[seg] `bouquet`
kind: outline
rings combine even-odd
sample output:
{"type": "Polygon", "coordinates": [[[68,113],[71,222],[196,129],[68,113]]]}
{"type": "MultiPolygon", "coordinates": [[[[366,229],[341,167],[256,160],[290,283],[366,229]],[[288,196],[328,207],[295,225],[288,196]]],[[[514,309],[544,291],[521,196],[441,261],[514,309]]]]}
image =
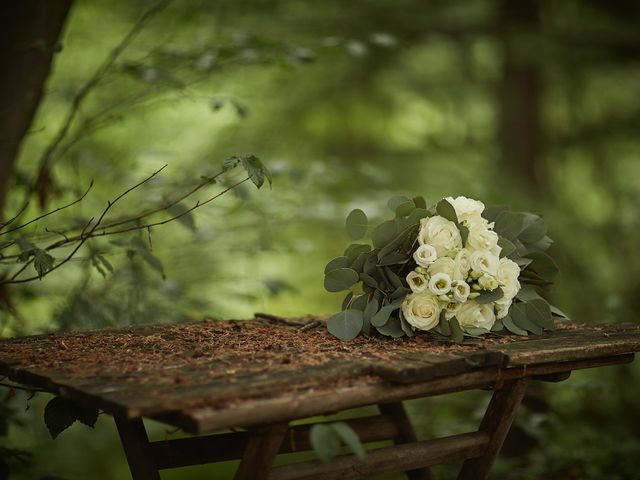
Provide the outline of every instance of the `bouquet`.
{"type": "MultiPolygon", "coordinates": [[[[343,255],[331,260],[325,268],[324,287],[330,292],[349,290],[342,304],[342,311],[330,317],[327,324],[329,332],[346,342],[362,334],[369,336],[374,330],[389,337],[413,336],[416,331],[425,331],[460,342],[466,337],[481,337],[490,332],[507,331],[519,335],[538,334],[555,328],[554,316],[566,318],[564,314],[541,296],[542,289],[552,283],[559,269],[546,251],[552,243],[542,217],[531,213],[510,211],[506,206],[485,207],[482,202],[461,196],[455,198],[447,197],[428,209],[425,198],[397,196],[390,199],[388,205],[396,216],[371,229],[371,243],[354,243],[348,246],[343,255]]],[[[355,240],[363,238],[370,230],[367,215],[361,209],[354,209],[346,218],[346,231],[355,240]]]]}

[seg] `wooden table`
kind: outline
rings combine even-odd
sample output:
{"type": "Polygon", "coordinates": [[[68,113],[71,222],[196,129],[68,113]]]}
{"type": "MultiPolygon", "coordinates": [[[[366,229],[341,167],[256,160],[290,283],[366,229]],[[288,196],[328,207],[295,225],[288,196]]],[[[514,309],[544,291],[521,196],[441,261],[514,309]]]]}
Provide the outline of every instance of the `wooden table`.
{"type": "Polygon", "coordinates": [[[631,362],[640,347],[640,325],[623,324],[592,327],[561,326],[556,332],[529,338],[506,336],[460,345],[438,342],[426,334],[403,340],[384,338],[358,339],[346,344],[329,336],[321,320],[311,317],[296,320],[206,321],[172,325],[162,324],[0,340],[0,373],[13,381],[45,390],[113,414],[134,480],[159,479],[159,470],[241,458],[235,479],[293,479],[368,478],[375,474],[405,471],[410,479],[432,479],[428,466],[463,460],[458,479],[485,479],[503,443],[530,381],[555,381],[567,380],[572,370],[631,362]],[[473,389],[493,389],[493,395],[478,431],[418,442],[401,401],[473,389]],[[376,404],[381,414],[347,421],[365,443],[393,440],[394,446],[369,450],[363,462],[351,455],[342,455],[327,463],[314,460],[272,467],[276,454],[309,450],[310,424],[290,426],[290,421],[376,404]],[[149,442],[142,417],[158,420],[201,436],[149,442]],[[247,430],[203,435],[232,428],[247,430]]]}

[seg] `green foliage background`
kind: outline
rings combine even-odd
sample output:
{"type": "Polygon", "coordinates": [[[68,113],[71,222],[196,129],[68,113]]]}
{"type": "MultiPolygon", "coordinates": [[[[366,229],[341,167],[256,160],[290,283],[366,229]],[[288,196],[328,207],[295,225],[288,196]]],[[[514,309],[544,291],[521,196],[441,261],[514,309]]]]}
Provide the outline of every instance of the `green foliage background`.
{"type": "MultiPolygon", "coordinates": [[[[177,321],[189,318],[249,318],[258,310],[285,316],[338,311],[341,299],[322,290],[323,264],[340,253],[348,240],[343,229],[344,216],[357,206],[373,219],[386,217],[386,199],[395,194],[424,195],[429,200],[461,194],[542,214],[556,243],[550,251],[562,269],[551,300],[576,320],[591,323],[636,321],[640,305],[639,206],[640,194],[640,113],[639,12],[632,2],[540,2],[540,29],[510,32],[516,60],[534,68],[542,83],[538,107],[543,131],[534,168],[501,158],[500,138],[513,133],[499,121],[505,47],[499,31],[510,31],[508,22],[496,25],[500,5],[495,0],[422,3],[418,1],[324,2],[272,1],[174,2],[149,24],[84,106],[81,119],[109,108],[104,127],[84,132],[57,163],[54,171],[60,204],[95,178],[97,186],[76,210],[62,212],[55,220],[63,225],[101,210],[108,199],[168,162],[164,177],[128,200],[130,209],[212,174],[230,155],[256,154],[272,169],[274,189],[245,187],[194,213],[195,230],[188,222],[161,227],[153,233],[153,253],[162,261],[166,279],[138,259],[130,260],[121,247],[102,240],[92,247],[105,255],[117,270],[104,278],[82,258],[46,279],[12,291],[22,317],[16,318],[0,312],[0,333],[5,336],[143,322],[177,321]]],[[[640,368],[638,364],[577,373],[566,383],[537,387],[544,408],[524,408],[518,422],[522,451],[500,460],[494,477],[507,479],[578,478],[636,479],[640,464],[638,384],[640,368]]],[[[150,3],[89,0],[74,4],[40,111],[18,159],[18,182],[9,201],[10,210],[21,203],[20,179],[31,174],[42,149],[50,142],[75,93],[150,3]]],[[[22,428],[10,424],[8,445],[34,451],[34,466],[23,475],[53,473],[65,478],[125,479],[126,467],[111,419],[102,415],[94,432],[77,425],[51,442],[41,420],[45,396],[35,396],[25,413],[22,395],[5,402],[3,407],[18,410],[22,428]]],[[[488,398],[485,391],[408,403],[423,438],[473,429],[488,398]]],[[[175,470],[162,475],[168,479],[230,478],[232,465],[175,470]]],[[[167,435],[165,426],[152,425],[156,437],[167,435]]]]}

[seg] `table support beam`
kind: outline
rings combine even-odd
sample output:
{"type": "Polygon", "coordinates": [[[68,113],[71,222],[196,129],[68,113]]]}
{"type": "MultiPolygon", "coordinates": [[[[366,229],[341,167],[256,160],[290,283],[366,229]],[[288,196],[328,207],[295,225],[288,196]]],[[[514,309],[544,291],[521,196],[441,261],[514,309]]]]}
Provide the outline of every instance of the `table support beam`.
{"type": "Polygon", "coordinates": [[[242,459],[233,480],[266,480],[274,460],[279,451],[288,429],[288,423],[284,422],[254,429],[250,434],[242,459]]]}
{"type": "MultiPolygon", "coordinates": [[[[393,440],[395,445],[417,442],[417,437],[402,402],[394,402],[390,403],[379,404],[378,408],[381,414],[392,417],[398,428],[398,435],[393,440]]],[[[434,476],[428,467],[415,469],[406,471],[407,478],[410,480],[434,480],[434,476]]]]}
{"type": "Polygon", "coordinates": [[[160,476],[156,467],[148,437],[143,422],[141,418],[133,419],[124,419],[120,417],[114,417],[121,441],[129,466],[133,480],[160,480],[160,476]]]}
{"type": "Polygon", "coordinates": [[[491,437],[483,456],[466,460],[463,465],[457,480],[488,480],[490,470],[502,446],[526,391],[530,378],[527,377],[507,382],[500,389],[495,391],[481,423],[479,431],[487,433],[491,437]]]}

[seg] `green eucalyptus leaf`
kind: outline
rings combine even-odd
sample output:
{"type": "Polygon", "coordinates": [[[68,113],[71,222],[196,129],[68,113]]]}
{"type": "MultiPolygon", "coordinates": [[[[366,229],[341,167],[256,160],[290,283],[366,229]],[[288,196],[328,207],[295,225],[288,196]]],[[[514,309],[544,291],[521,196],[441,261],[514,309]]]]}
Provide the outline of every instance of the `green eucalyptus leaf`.
{"type": "Polygon", "coordinates": [[[407,226],[415,225],[420,223],[421,219],[425,218],[429,216],[429,211],[423,208],[415,208],[410,214],[406,220],[407,226]]]}
{"type": "Polygon", "coordinates": [[[344,256],[346,256],[351,262],[355,261],[360,254],[369,252],[371,250],[371,246],[367,244],[359,244],[355,243],[357,244],[352,244],[347,247],[344,252],[344,256]]]}
{"type": "Polygon", "coordinates": [[[397,217],[406,217],[410,215],[413,211],[415,208],[415,206],[412,200],[408,200],[408,201],[402,203],[396,207],[395,212],[397,217]]]}
{"type": "Polygon", "coordinates": [[[519,240],[526,244],[534,243],[541,240],[547,234],[547,227],[544,221],[539,215],[530,214],[525,217],[525,226],[518,236],[519,240]]]}
{"type": "Polygon", "coordinates": [[[454,316],[449,320],[449,324],[451,332],[451,338],[457,343],[463,342],[464,338],[464,334],[462,329],[456,317],[454,316]]]}
{"type": "Polygon", "coordinates": [[[378,258],[379,260],[385,257],[399,248],[416,230],[417,226],[409,226],[404,230],[397,235],[394,239],[389,242],[386,246],[382,247],[378,253],[378,258]]]}
{"type": "Polygon", "coordinates": [[[368,219],[365,213],[360,209],[353,209],[349,214],[346,219],[345,225],[347,233],[352,239],[356,240],[362,238],[366,234],[368,227],[368,219]]]}
{"type": "Polygon", "coordinates": [[[390,297],[392,300],[396,300],[405,299],[403,298],[411,292],[411,290],[405,287],[399,287],[391,293],[390,297]]]}
{"type": "Polygon", "coordinates": [[[536,252],[544,252],[553,244],[553,240],[546,235],[539,240],[533,243],[528,243],[525,247],[525,254],[536,252]]]}
{"type": "Polygon", "coordinates": [[[543,328],[536,324],[536,322],[531,319],[528,314],[527,304],[523,303],[514,303],[510,308],[509,315],[515,325],[522,329],[537,335],[541,335],[543,332],[543,328]]]}
{"type": "Polygon", "coordinates": [[[510,240],[514,241],[523,230],[525,226],[524,222],[525,218],[521,213],[508,211],[505,210],[498,214],[495,221],[494,231],[500,236],[505,237],[510,240]]]}
{"type": "Polygon", "coordinates": [[[504,325],[503,324],[502,319],[497,319],[491,329],[492,332],[498,332],[504,329],[504,325]]]}
{"type": "MultiPolygon", "coordinates": [[[[511,317],[511,313],[510,313],[502,319],[503,324],[506,329],[510,332],[519,335],[524,336],[528,335],[527,331],[517,326],[513,321],[511,317]]],[[[514,305],[512,305],[511,310],[514,305]]]]}
{"type": "Polygon", "coordinates": [[[366,261],[370,254],[369,252],[364,252],[359,254],[357,258],[353,261],[349,267],[358,272],[362,272],[366,261]]]}
{"type": "Polygon", "coordinates": [[[383,326],[376,327],[379,332],[385,336],[389,336],[393,338],[398,338],[403,336],[406,334],[402,328],[400,320],[398,316],[391,316],[388,320],[383,326]]]}
{"type": "Polygon", "coordinates": [[[511,241],[505,237],[499,237],[498,244],[501,248],[500,257],[508,257],[518,250],[517,249],[516,245],[511,241]]]}
{"type": "Polygon", "coordinates": [[[338,268],[330,271],[325,275],[324,284],[325,289],[330,292],[338,292],[349,289],[354,284],[359,281],[359,275],[355,270],[348,268],[338,268]]]}
{"type": "Polygon", "coordinates": [[[350,341],[357,337],[362,329],[364,320],[362,311],[353,309],[349,309],[344,311],[337,313],[330,317],[327,323],[327,328],[331,334],[344,341],[350,341]]]}
{"type": "Polygon", "coordinates": [[[483,211],[482,216],[484,218],[490,223],[495,221],[498,215],[504,211],[508,211],[509,210],[508,206],[504,205],[493,205],[488,207],[483,211]]]}
{"type": "Polygon", "coordinates": [[[325,274],[333,270],[340,268],[345,268],[349,267],[351,263],[348,257],[342,256],[333,259],[327,264],[324,270],[325,274]]]}
{"type": "Polygon", "coordinates": [[[404,287],[404,285],[402,281],[398,275],[390,268],[384,266],[383,271],[384,271],[387,278],[393,287],[397,289],[397,288],[404,287]]]}
{"type": "Polygon", "coordinates": [[[398,207],[399,206],[404,203],[411,201],[408,197],[400,195],[396,196],[394,196],[389,199],[387,203],[388,206],[391,211],[395,212],[398,207]]]}
{"type": "Polygon", "coordinates": [[[352,302],[351,307],[352,309],[357,310],[364,312],[368,302],[368,295],[364,294],[357,296],[352,302]]]}
{"type": "Polygon", "coordinates": [[[365,320],[370,321],[373,316],[379,311],[379,304],[377,299],[373,298],[367,303],[367,305],[365,309],[364,308],[363,316],[365,320]]]}
{"type": "Polygon", "coordinates": [[[382,307],[370,320],[371,324],[375,327],[381,327],[385,325],[389,319],[391,314],[397,307],[392,306],[388,305],[382,307]]]}
{"type": "Polygon", "coordinates": [[[351,300],[353,297],[353,292],[349,291],[343,300],[341,307],[342,310],[346,310],[348,309],[351,302],[351,300]]]}
{"type": "Polygon", "coordinates": [[[366,452],[356,432],[347,424],[343,422],[335,422],[330,425],[334,430],[342,442],[355,454],[358,459],[363,460],[366,456],[366,452]]]}
{"type": "Polygon", "coordinates": [[[446,318],[444,309],[440,314],[439,321],[439,328],[442,335],[449,337],[451,334],[451,330],[449,322],[446,318]]]}
{"type": "Polygon", "coordinates": [[[469,228],[466,226],[461,224],[457,226],[459,230],[461,235],[462,243],[463,246],[466,246],[469,234],[469,228]]]}
{"type": "Polygon", "coordinates": [[[371,237],[373,244],[376,249],[379,249],[384,247],[388,244],[396,237],[397,233],[397,227],[395,222],[391,220],[382,223],[375,228],[372,232],[371,237]]]}
{"type": "Polygon", "coordinates": [[[550,305],[549,304],[552,315],[563,318],[568,319],[570,318],[558,308],[552,305],[550,305]]]}
{"type": "Polygon", "coordinates": [[[536,290],[534,286],[526,284],[522,284],[521,288],[516,295],[516,298],[524,302],[536,299],[543,299],[536,290]]]}
{"type": "Polygon", "coordinates": [[[457,224],[459,223],[455,209],[451,203],[445,199],[441,199],[436,206],[436,211],[438,215],[457,224]]]}
{"type": "Polygon", "coordinates": [[[377,267],[378,266],[398,265],[407,263],[409,261],[410,257],[405,254],[401,253],[392,253],[387,255],[378,261],[377,267]]]}
{"type": "Polygon", "coordinates": [[[526,316],[535,324],[547,330],[555,330],[555,325],[550,307],[547,301],[543,299],[534,299],[524,303],[526,316]]]}
{"type": "Polygon", "coordinates": [[[427,209],[427,205],[425,200],[424,197],[420,196],[416,196],[412,199],[416,208],[425,210],[427,209]]]}
{"type": "Polygon", "coordinates": [[[374,274],[377,270],[377,251],[373,249],[370,253],[364,263],[362,271],[367,274],[370,275],[374,274]]]}
{"type": "Polygon", "coordinates": [[[500,299],[504,296],[504,291],[499,287],[495,289],[490,291],[482,291],[479,296],[475,299],[478,304],[486,304],[494,302],[500,299]]]}
{"type": "Polygon", "coordinates": [[[372,276],[365,273],[360,273],[360,280],[366,285],[373,288],[378,288],[378,283],[375,278],[372,277],[372,276]]]}
{"type": "Polygon", "coordinates": [[[413,337],[415,334],[413,329],[404,316],[404,315],[401,308],[399,311],[399,315],[401,328],[405,334],[409,337],[413,337]]]}
{"type": "Polygon", "coordinates": [[[551,282],[559,272],[559,268],[553,259],[547,254],[543,252],[533,252],[525,256],[534,261],[527,268],[534,271],[545,281],[551,282]]]}
{"type": "Polygon", "coordinates": [[[320,423],[313,425],[310,431],[310,442],[313,449],[317,456],[324,462],[328,462],[339,453],[340,445],[340,438],[335,430],[325,424],[320,423]]]}

